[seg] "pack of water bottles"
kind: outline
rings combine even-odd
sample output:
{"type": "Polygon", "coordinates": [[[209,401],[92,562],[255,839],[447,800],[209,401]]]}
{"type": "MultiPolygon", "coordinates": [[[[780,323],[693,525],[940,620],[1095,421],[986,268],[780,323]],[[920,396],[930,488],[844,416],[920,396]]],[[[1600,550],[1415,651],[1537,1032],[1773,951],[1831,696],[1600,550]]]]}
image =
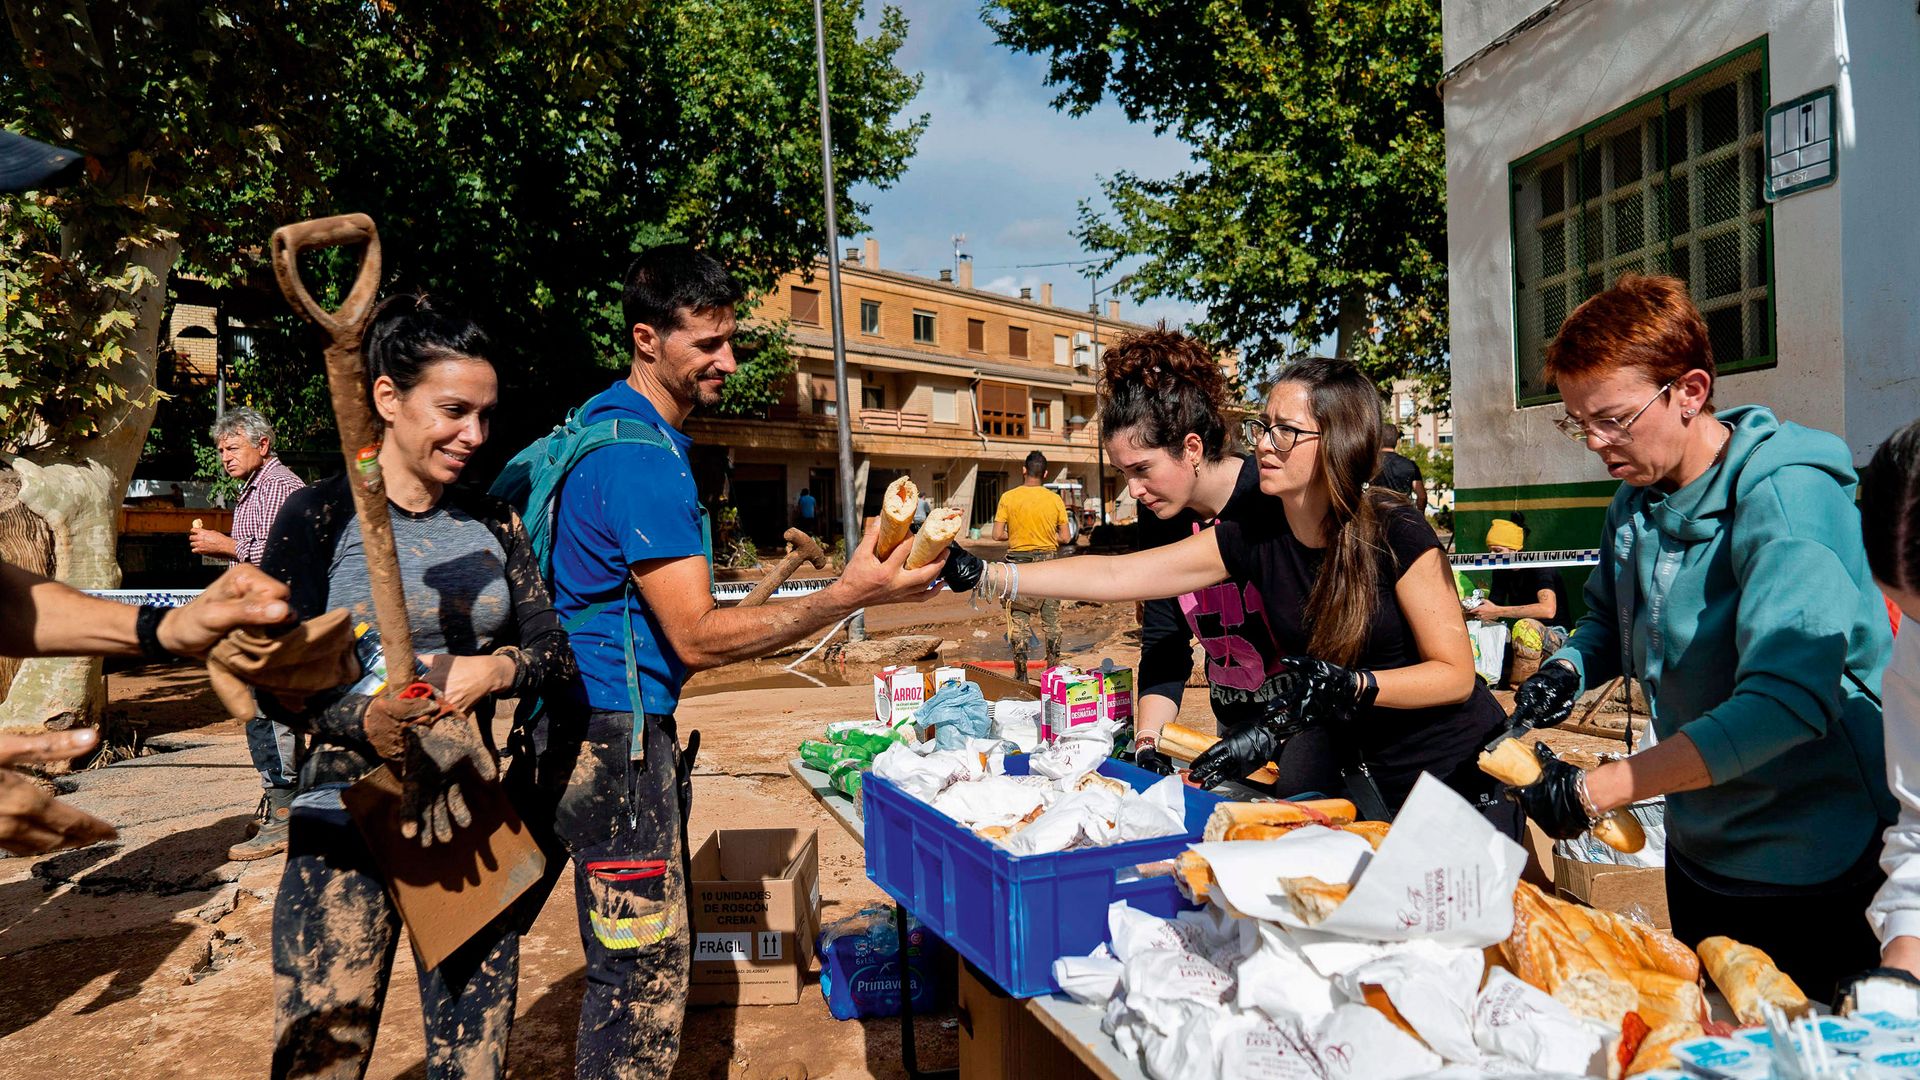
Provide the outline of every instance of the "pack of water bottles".
{"type": "Polygon", "coordinates": [[[899,1015],[903,982],[910,989],[913,1012],[924,1014],[946,1006],[955,981],[955,958],[952,950],[908,915],[906,941],[902,943],[893,907],[876,904],[823,928],[816,947],[821,964],[821,989],[833,1017],[841,1020],[899,1015]]]}

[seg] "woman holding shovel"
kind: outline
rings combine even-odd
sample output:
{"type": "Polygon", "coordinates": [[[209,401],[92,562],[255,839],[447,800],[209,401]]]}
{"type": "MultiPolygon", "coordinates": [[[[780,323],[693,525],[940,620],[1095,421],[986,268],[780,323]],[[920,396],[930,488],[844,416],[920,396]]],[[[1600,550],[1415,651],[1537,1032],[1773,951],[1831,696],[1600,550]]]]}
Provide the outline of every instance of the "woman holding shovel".
{"type": "MultiPolygon", "coordinates": [[[[453,486],[487,436],[499,389],[484,333],[474,322],[439,311],[423,296],[388,299],[374,314],[364,338],[371,404],[383,430],[378,450],[412,639],[444,711],[430,729],[440,759],[459,759],[487,781],[497,774],[490,732],[494,697],[538,694],[564,684],[574,676],[574,659],[518,517],[499,499],[453,486]]],[[[422,736],[405,734],[392,697],[350,692],[316,699],[288,723],[315,734],[292,815],[288,856],[273,915],[277,998],[273,1076],[362,1075],[371,1054],[402,923],[369,848],[343,806],[341,792],[383,761],[398,763],[422,736]]],[[[430,1077],[502,1076],[516,989],[519,935],[511,910],[420,977],[430,1077]]],[[[347,478],[340,475],[290,496],[273,528],[262,568],[285,581],[300,618],[344,607],[354,623],[375,623],[372,590],[347,478]]],[[[448,787],[419,826],[419,842],[444,841],[467,813],[456,787],[448,787]]]]}

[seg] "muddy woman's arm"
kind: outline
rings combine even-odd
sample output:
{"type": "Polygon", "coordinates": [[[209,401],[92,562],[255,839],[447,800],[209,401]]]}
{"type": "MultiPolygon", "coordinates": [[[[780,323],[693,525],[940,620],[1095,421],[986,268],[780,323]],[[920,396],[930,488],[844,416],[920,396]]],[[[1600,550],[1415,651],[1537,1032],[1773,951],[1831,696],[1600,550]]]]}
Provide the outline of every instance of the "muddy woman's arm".
{"type": "Polygon", "coordinates": [[[1082,556],[1037,563],[1024,563],[1011,568],[1016,577],[1019,598],[1115,602],[1140,601],[1175,597],[1222,582],[1229,577],[1214,530],[1210,529],[1166,546],[1115,556],[1082,556]]]}
{"type": "Polygon", "coordinates": [[[516,667],[512,684],[502,695],[515,696],[568,682],[577,676],[577,665],[567,635],[553,606],[550,593],[541,575],[527,534],[520,517],[509,510],[501,538],[506,552],[506,574],[516,631],[515,646],[509,653],[516,667]]]}

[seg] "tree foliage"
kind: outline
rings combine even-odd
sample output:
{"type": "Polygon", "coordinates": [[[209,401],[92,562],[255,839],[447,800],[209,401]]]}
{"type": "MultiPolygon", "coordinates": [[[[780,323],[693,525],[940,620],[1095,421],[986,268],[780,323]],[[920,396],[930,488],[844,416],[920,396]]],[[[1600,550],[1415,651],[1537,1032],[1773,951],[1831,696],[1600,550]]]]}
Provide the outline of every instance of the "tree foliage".
{"type": "Polygon", "coordinates": [[[1443,369],[1446,344],[1444,150],[1438,83],[1441,73],[1440,4],[1431,0],[991,0],[986,18],[1004,45],[1047,58],[1057,106],[1081,114],[1110,96],[1132,119],[1148,121],[1193,147],[1193,167],[1167,179],[1122,172],[1102,182],[1111,212],[1081,206],[1081,238],[1112,265],[1133,256],[1145,259],[1127,289],[1137,297],[1173,295],[1205,306],[1198,332],[1242,347],[1256,373],[1314,350],[1328,336],[1378,378],[1443,369]]]}
{"type": "MultiPolygon", "coordinates": [[[[380,223],[389,290],[423,288],[480,316],[495,337],[506,399],[496,444],[550,423],[627,359],[619,312],[619,278],[636,250],[665,239],[694,239],[729,260],[756,290],[824,251],[810,0],[450,0],[414,2],[234,0],[4,0],[17,48],[0,49],[0,124],[88,154],[90,182],[1,210],[5,350],[0,350],[0,436],[18,440],[30,429],[81,433],[114,394],[92,375],[111,357],[127,304],[112,300],[125,269],[112,252],[164,240],[181,244],[178,269],[216,286],[253,327],[261,353],[236,378],[234,401],[256,398],[281,422],[318,377],[317,350],[284,312],[264,259],[264,240],[275,224],[319,214],[365,210],[380,223]]],[[[842,229],[859,232],[864,208],[843,195],[862,182],[884,188],[903,172],[925,122],[900,117],[919,84],[892,64],[907,26],[891,8],[868,37],[857,32],[858,0],[828,0],[828,45],[842,229]]],[[[774,397],[791,364],[778,330],[760,335],[729,400],[750,411],[774,397]]],[[[351,266],[335,258],[308,268],[321,281],[343,282],[351,266]]]]}

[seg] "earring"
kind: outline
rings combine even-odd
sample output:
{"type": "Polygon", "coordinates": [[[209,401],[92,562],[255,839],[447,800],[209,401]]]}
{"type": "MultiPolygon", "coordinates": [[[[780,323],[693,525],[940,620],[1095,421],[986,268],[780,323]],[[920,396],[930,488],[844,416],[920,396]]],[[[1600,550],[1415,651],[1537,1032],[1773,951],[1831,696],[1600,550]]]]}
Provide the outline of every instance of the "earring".
{"type": "Polygon", "coordinates": [[[1697,410],[1689,409],[1683,411],[1683,418],[1690,419],[1695,416],[1697,410]]]}
{"type": "Polygon", "coordinates": [[[1196,461],[1193,466],[1193,472],[1197,478],[1200,474],[1200,464],[1196,461]]]}

